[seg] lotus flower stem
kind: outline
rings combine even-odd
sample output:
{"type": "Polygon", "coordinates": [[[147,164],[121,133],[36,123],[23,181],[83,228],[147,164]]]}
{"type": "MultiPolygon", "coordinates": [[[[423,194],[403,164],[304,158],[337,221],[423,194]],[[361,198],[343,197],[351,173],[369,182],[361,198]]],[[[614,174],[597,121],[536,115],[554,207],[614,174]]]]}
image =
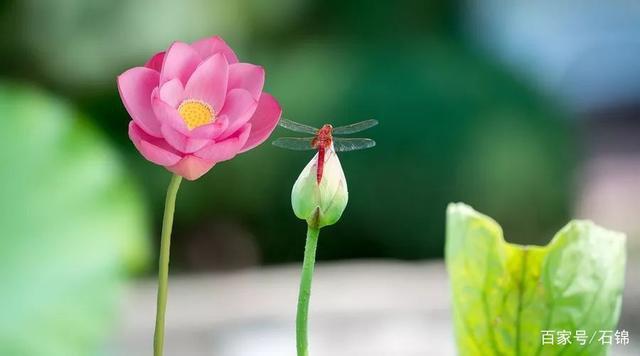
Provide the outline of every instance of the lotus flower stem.
{"type": "Polygon", "coordinates": [[[161,238],[158,279],[157,306],[154,339],[154,356],[162,356],[163,352],[164,336],[165,315],[167,299],[168,279],[170,252],[170,244],[176,198],[182,177],[176,174],[172,176],[171,180],[168,187],[166,196],[161,238]]]}
{"type": "Polygon", "coordinates": [[[305,248],[303,266],[302,270],[297,311],[296,325],[297,356],[308,356],[308,334],[307,329],[308,313],[312,279],[314,270],[317,243],[320,230],[316,227],[309,226],[307,232],[306,244],[305,248]]]}

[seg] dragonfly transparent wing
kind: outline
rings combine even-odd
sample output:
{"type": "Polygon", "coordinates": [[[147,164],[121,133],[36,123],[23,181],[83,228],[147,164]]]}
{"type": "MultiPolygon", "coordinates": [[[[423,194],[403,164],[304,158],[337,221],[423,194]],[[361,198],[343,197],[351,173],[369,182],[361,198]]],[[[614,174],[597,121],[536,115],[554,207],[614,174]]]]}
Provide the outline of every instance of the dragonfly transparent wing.
{"type": "Polygon", "coordinates": [[[374,140],[366,138],[334,138],[333,140],[334,148],[336,152],[342,152],[360,150],[370,148],[375,146],[376,144],[374,140]]]}
{"type": "Polygon", "coordinates": [[[351,134],[363,131],[374,126],[378,124],[378,121],[374,119],[369,119],[371,120],[367,120],[348,125],[338,127],[334,128],[332,132],[339,135],[344,134],[351,134]]]}
{"type": "Polygon", "coordinates": [[[311,144],[314,137],[307,137],[303,138],[295,137],[281,137],[273,141],[273,145],[283,148],[291,150],[311,150],[315,148],[311,144]]]}
{"type": "Polygon", "coordinates": [[[279,121],[279,126],[295,132],[304,133],[315,135],[318,131],[318,129],[310,126],[292,121],[287,119],[281,118],[279,121]]]}

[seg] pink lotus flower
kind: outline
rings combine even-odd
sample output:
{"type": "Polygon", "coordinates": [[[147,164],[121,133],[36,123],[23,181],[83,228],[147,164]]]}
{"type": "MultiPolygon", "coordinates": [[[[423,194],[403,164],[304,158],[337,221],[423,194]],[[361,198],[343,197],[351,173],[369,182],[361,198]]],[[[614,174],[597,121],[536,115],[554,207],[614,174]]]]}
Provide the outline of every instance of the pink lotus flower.
{"type": "Polygon", "coordinates": [[[118,77],[118,85],[121,98],[132,119],[129,125],[129,135],[136,147],[146,159],[190,180],[195,180],[211,169],[216,163],[227,160],[262,143],[273,131],[281,115],[281,109],[277,101],[270,95],[262,92],[265,76],[263,67],[247,63],[240,63],[231,48],[219,36],[200,40],[190,45],[182,42],[174,42],[167,51],[156,54],[143,66],[129,69],[118,77]]]}

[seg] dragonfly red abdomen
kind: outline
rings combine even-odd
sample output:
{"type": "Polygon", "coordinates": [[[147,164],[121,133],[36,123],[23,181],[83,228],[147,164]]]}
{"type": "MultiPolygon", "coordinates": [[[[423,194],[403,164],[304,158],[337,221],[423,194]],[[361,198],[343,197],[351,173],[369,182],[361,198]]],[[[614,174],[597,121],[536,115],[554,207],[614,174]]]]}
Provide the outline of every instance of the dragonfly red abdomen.
{"type": "Polygon", "coordinates": [[[323,174],[326,149],[322,147],[318,147],[318,152],[317,171],[316,174],[317,184],[319,185],[321,182],[323,174]]]}
{"type": "Polygon", "coordinates": [[[318,150],[317,172],[316,173],[317,183],[320,184],[323,174],[326,150],[330,148],[332,144],[332,131],[333,127],[329,124],[324,124],[318,131],[316,135],[312,141],[312,146],[318,150]]]}

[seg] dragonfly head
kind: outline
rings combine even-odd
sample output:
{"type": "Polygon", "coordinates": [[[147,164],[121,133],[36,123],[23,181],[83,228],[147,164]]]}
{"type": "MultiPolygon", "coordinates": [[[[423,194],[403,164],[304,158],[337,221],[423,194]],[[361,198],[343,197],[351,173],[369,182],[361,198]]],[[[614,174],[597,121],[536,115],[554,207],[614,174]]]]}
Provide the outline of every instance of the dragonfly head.
{"type": "Polygon", "coordinates": [[[320,129],[318,132],[319,137],[321,135],[331,137],[333,126],[330,124],[324,124],[320,129]]]}
{"type": "Polygon", "coordinates": [[[333,127],[329,124],[324,124],[318,131],[315,137],[312,142],[312,146],[315,148],[327,148],[331,145],[332,141],[332,131],[333,127]]]}

